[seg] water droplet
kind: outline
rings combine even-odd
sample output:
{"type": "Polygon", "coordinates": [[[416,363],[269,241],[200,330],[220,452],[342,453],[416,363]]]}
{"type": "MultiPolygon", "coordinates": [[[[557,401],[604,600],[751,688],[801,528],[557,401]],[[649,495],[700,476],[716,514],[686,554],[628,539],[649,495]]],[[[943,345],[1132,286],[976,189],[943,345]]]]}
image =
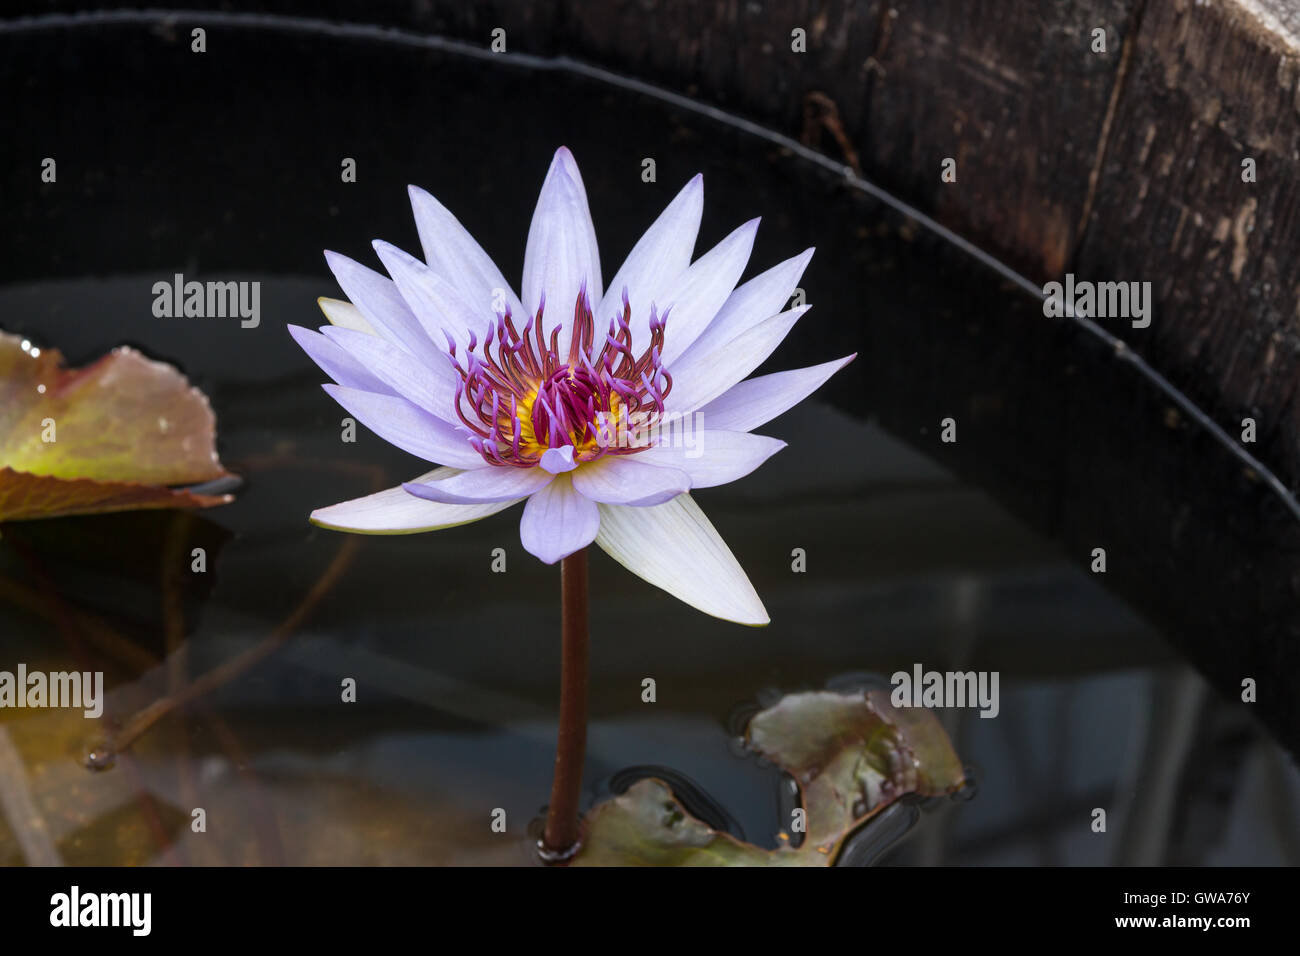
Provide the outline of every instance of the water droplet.
{"type": "Polygon", "coordinates": [[[86,768],[93,771],[102,771],[110,769],[115,765],[116,753],[106,746],[101,746],[91,749],[86,755],[84,761],[86,768]]]}

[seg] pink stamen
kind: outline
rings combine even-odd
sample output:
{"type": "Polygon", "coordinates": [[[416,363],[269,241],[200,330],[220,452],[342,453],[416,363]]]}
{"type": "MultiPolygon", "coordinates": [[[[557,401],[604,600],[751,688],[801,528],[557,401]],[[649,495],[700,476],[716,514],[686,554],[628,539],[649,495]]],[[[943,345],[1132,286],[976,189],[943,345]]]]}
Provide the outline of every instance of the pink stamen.
{"type": "Polygon", "coordinates": [[[579,460],[639,450],[606,443],[594,448],[589,446],[599,432],[598,421],[608,422],[653,409],[661,415],[673,381],[661,362],[667,315],[659,316],[652,304],[649,321],[650,340],[639,356],[633,351],[630,302],[626,288],[622,292],[622,310],[611,319],[607,332],[597,341],[596,325],[584,285],[575,301],[569,346],[563,359],[559,353],[560,326],[544,334],[544,300],[519,331],[508,309],[489,324],[480,349],[478,337],[471,331],[462,365],[453,338],[447,333],[448,347],[457,376],[455,407],[462,422],[473,434],[471,444],[489,463],[534,468],[546,449],[572,445],[579,460]],[[526,439],[520,408],[531,401],[531,440],[526,439]]]}

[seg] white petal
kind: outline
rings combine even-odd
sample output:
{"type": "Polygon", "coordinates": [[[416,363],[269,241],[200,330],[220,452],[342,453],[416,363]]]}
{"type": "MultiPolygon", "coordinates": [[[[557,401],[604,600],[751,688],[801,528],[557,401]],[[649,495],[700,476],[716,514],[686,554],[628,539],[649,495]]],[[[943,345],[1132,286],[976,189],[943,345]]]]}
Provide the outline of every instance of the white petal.
{"type": "Polygon", "coordinates": [[[677,281],[674,288],[669,290],[663,302],[656,302],[658,316],[662,317],[666,308],[671,306],[667,322],[663,358],[668,363],[685,353],[688,347],[702,334],[735,289],[749,259],[759,220],[755,219],[739,227],[693,264],[677,281]]]}
{"type": "Polygon", "coordinates": [[[476,468],[483,465],[483,459],[469,443],[468,433],[425,411],[403,398],[325,384],[324,390],[356,418],[382,439],[424,460],[460,468],[476,468]]]}
{"type": "Polygon", "coordinates": [[[690,478],[684,471],[671,467],[664,467],[642,460],[648,452],[640,452],[633,456],[607,456],[582,465],[572,476],[573,487],[584,496],[600,503],[646,506],[661,504],[689,490],[691,486],[690,478]]]}
{"type": "Polygon", "coordinates": [[[691,442],[691,447],[665,444],[657,445],[638,453],[636,457],[654,465],[681,470],[689,476],[692,488],[712,487],[734,481],[749,474],[774,454],[786,446],[785,442],[771,438],[747,433],[700,428],[684,432],[691,442]]]}
{"type": "Polygon", "coordinates": [[[652,507],[600,505],[600,529],[595,540],[600,547],[631,572],[707,614],[750,626],[766,625],[770,620],[751,583],[720,536],[689,495],[682,495],[664,504],[652,507]]]}
{"type": "Polygon", "coordinates": [[[521,468],[486,465],[480,468],[466,470],[445,479],[408,482],[402,486],[409,493],[424,499],[449,504],[472,504],[518,500],[537,491],[552,480],[552,476],[538,468],[521,468]]]}
{"type": "Polygon", "coordinates": [[[701,175],[696,175],[683,188],[638,241],[608,286],[604,296],[594,313],[598,328],[603,329],[611,318],[622,312],[622,294],[627,289],[633,314],[631,323],[634,348],[646,342],[649,334],[648,323],[650,304],[654,301],[661,312],[668,293],[689,267],[697,236],[703,210],[703,184],[701,175]]]}
{"type": "Polygon", "coordinates": [[[672,373],[672,389],[664,403],[673,414],[682,415],[710,402],[757,368],[773,353],[801,317],[812,306],[801,306],[766,319],[747,332],[743,332],[726,345],[708,352],[692,349],[667,370],[672,373]]]}
{"type": "MultiPolygon", "coordinates": [[[[296,342],[320,368],[340,385],[385,394],[395,394],[394,390],[344,349],[320,333],[289,324],[288,330],[296,342]]],[[[386,347],[402,354],[407,354],[396,346],[385,342],[386,347]]],[[[381,342],[376,336],[362,336],[381,342]]]]}
{"type": "Polygon", "coordinates": [[[780,345],[796,322],[811,306],[805,305],[766,319],[719,348],[709,351],[692,349],[669,369],[673,379],[673,385],[666,401],[669,410],[677,414],[684,414],[701,406],[722,394],[751,373],[780,345]]]}
{"type": "Polygon", "coordinates": [[[447,348],[447,333],[462,347],[467,347],[472,333],[477,340],[482,340],[493,321],[492,314],[487,308],[479,314],[450,282],[440,277],[422,262],[387,242],[376,240],[373,246],[407,304],[430,339],[441,349],[447,348]]]}
{"type": "Polygon", "coordinates": [[[353,358],[383,382],[385,389],[405,398],[421,408],[452,424],[459,422],[455,407],[456,386],[459,380],[446,355],[438,355],[431,365],[424,365],[412,355],[380,338],[347,329],[327,327],[322,330],[326,338],[337,344],[353,358]]]}
{"type": "MultiPolygon", "coordinates": [[[[311,519],[314,524],[335,530],[368,534],[408,534],[443,529],[473,522],[506,509],[517,502],[507,501],[476,505],[451,505],[435,503],[411,495],[400,486],[312,511],[311,519]]],[[[458,473],[454,468],[439,468],[420,476],[416,481],[446,479],[458,473]]]]}
{"type": "Polygon", "coordinates": [[[489,317],[508,308],[514,317],[523,316],[522,304],[495,264],[457,219],[432,195],[416,186],[409,185],[408,189],[426,262],[433,271],[456,286],[464,299],[475,311],[489,317]]]}
{"type": "Polygon", "coordinates": [[[766,423],[800,402],[856,357],[855,353],[846,357],[815,366],[769,374],[740,382],[729,390],[700,408],[697,413],[709,427],[734,431],[749,431],[766,423]]]}
{"type": "Polygon", "coordinates": [[[814,251],[811,247],[799,255],[785,261],[750,280],[734,290],[703,333],[689,347],[709,351],[722,345],[766,319],[781,312],[791,297],[814,251]]]}
{"type": "Polygon", "coordinates": [[[383,337],[405,348],[422,361],[429,363],[438,352],[434,342],[429,338],[391,279],[344,256],[326,250],[327,262],[344,292],[373,328],[383,337]]]}
{"type": "Polygon", "coordinates": [[[351,329],[373,335],[380,334],[369,322],[357,307],[346,301],[321,296],[317,301],[327,319],[331,324],[339,327],[351,329]]]}
{"type": "Polygon", "coordinates": [[[561,147],[555,155],[542,188],[529,230],[525,255],[521,296],[527,314],[534,315],[544,294],[545,300],[544,325],[548,343],[551,330],[563,322],[563,331],[559,338],[560,355],[566,355],[571,335],[573,314],[578,293],[584,282],[590,303],[600,303],[602,296],[602,284],[597,243],[584,188],[574,160],[567,148],[561,147]]]}
{"type": "Polygon", "coordinates": [[[568,475],[559,475],[528,499],[521,521],[520,532],[523,547],[547,564],[552,564],[590,544],[596,536],[600,521],[597,505],[574,490],[568,475]]]}

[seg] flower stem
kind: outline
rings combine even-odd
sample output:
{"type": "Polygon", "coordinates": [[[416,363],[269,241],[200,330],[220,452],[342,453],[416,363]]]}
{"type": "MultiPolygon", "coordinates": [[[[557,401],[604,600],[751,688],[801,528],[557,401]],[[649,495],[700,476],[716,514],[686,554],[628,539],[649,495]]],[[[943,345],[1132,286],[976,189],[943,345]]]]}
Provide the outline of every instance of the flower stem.
{"type": "Polygon", "coordinates": [[[586,548],[562,559],[561,570],[562,609],[561,616],[562,646],[560,710],[555,767],[552,790],[541,847],[543,858],[550,862],[565,862],[577,853],[580,841],[579,808],[586,743],[588,700],[588,565],[586,548]]]}

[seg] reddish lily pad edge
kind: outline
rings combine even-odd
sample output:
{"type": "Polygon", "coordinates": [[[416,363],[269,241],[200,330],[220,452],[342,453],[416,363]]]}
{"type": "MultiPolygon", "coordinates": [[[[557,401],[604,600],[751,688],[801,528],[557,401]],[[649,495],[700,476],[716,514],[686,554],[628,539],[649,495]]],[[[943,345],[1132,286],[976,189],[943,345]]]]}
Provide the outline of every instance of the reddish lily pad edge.
{"type": "Polygon", "coordinates": [[[213,507],[233,501],[233,495],[205,493],[188,487],[233,477],[218,460],[215,447],[215,417],[206,397],[172,366],[151,360],[132,348],[119,347],[82,369],[68,369],[58,350],[35,347],[27,340],[0,330],[0,393],[6,406],[0,414],[0,523],[17,521],[144,509],[213,507]],[[42,474],[27,467],[14,467],[8,456],[23,450],[14,433],[31,445],[30,435],[44,416],[67,416],[74,421],[72,448],[64,437],[59,462],[60,474],[42,474]],[[134,480],[129,473],[137,449],[141,457],[153,456],[148,466],[150,480],[134,480]],[[175,432],[152,435],[136,422],[172,420],[178,425],[175,432]],[[108,475],[93,451],[105,446],[117,456],[108,475]],[[96,437],[84,459],[78,459],[77,435],[90,433],[96,437]],[[95,427],[101,421],[112,441],[99,442],[95,427]],[[69,475],[68,459],[76,460],[75,473],[69,475]]]}

